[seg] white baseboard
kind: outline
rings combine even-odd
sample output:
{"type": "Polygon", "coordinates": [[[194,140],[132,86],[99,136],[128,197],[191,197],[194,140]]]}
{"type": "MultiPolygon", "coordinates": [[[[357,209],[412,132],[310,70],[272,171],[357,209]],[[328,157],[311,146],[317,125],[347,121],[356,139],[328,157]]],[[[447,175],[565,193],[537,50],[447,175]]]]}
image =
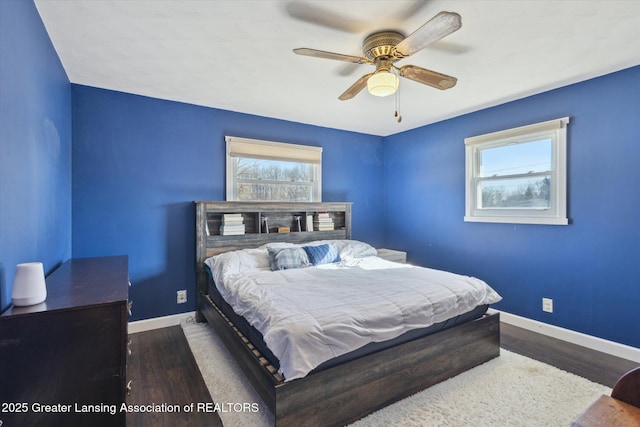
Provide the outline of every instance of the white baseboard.
{"type": "Polygon", "coordinates": [[[603,339],[541,322],[494,309],[490,309],[490,311],[499,312],[501,321],[505,323],[565,341],[588,348],[622,358],[635,362],[640,363],[640,348],[630,346],[603,339]]]}
{"type": "Polygon", "coordinates": [[[148,319],[137,321],[129,322],[128,327],[128,333],[135,333],[172,326],[180,325],[182,321],[187,319],[190,317],[195,317],[196,311],[183,313],[148,319]]]}

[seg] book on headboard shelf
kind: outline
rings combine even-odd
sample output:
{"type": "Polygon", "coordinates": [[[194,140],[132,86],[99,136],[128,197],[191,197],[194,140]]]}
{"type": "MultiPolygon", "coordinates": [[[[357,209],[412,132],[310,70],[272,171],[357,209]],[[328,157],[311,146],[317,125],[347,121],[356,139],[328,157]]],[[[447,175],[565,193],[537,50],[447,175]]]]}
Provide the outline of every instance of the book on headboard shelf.
{"type": "Polygon", "coordinates": [[[224,224],[220,226],[220,235],[240,235],[245,234],[245,225],[243,224],[224,224]]]}
{"type": "Polygon", "coordinates": [[[222,215],[222,223],[220,226],[220,235],[226,236],[229,235],[241,235],[245,234],[245,227],[244,220],[242,214],[238,213],[226,213],[222,215]]]}
{"type": "Polygon", "coordinates": [[[334,230],[334,224],[333,220],[328,212],[316,212],[313,223],[315,231],[329,231],[334,230]]]}

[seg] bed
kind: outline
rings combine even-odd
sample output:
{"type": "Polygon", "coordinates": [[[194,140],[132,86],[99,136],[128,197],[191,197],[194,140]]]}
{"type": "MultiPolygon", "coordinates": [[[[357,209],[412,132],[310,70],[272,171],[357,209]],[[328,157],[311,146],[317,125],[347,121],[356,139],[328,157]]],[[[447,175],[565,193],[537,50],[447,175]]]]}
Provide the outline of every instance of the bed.
{"type": "MultiPolygon", "coordinates": [[[[251,317],[255,308],[248,307],[244,317],[237,315],[239,297],[219,284],[230,281],[229,287],[248,288],[250,292],[276,291],[265,296],[274,309],[298,305],[292,287],[279,294],[276,277],[289,283],[307,283],[307,289],[297,297],[303,300],[322,288],[312,288],[328,276],[330,280],[372,269],[385,268],[376,272],[379,288],[386,298],[395,299],[394,293],[385,292],[384,284],[398,274],[423,275],[425,269],[389,263],[372,255],[368,245],[351,240],[351,203],[268,203],[196,202],[196,264],[198,287],[197,317],[199,321],[208,321],[235,356],[238,363],[274,415],[276,425],[344,425],[398,400],[460,373],[499,355],[499,314],[485,314],[488,303],[497,299],[484,300],[480,306],[461,307],[453,319],[442,317],[441,312],[425,325],[418,325],[408,313],[400,315],[409,325],[385,325],[384,341],[367,344],[361,333],[349,336],[346,341],[355,343],[355,349],[343,348],[333,342],[318,341],[300,356],[290,356],[272,339],[283,331],[262,328],[272,315],[256,319],[251,317]],[[273,271],[273,265],[265,266],[265,262],[274,262],[274,254],[307,252],[307,262],[313,258],[312,251],[328,249],[343,256],[338,262],[273,271]],[[259,268],[249,273],[223,275],[214,263],[255,252],[258,261],[242,259],[231,266],[247,272],[246,265],[256,264],[259,268]],[[245,233],[237,235],[221,235],[224,214],[243,214],[245,233]],[[312,218],[318,213],[330,217],[335,225],[330,231],[313,231],[312,218]],[[264,219],[268,216],[272,229],[264,228],[264,219]],[[345,257],[361,250],[363,256],[345,257]],[[302,358],[302,367],[292,362],[302,358]],[[288,229],[293,232],[273,233],[288,229]]],[[[324,303],[335,296],[318,299],[311,317],[321,317],[330,310],[324,303]]],[[[279,325],[293,314],[285,312],[274,324],[279,325]]],[[[301,343],[292,339],[289,348],[303,348],[301,343]]],[[[354,276],[351,283],[362,282],[368,279],[354,276]]],[[[304,329],[302,340],[315,334],[304,329]]],[[[445,275],[450,273],[431,271],[428,274],[445,275]]],[[[399,296],[416,291],[406,288],[399,296]]],[[[345,333],[346,328],[337,328],[338,334],[345,333]]],[[[295,320],[292,325],[303,324],[295,320]]]]}

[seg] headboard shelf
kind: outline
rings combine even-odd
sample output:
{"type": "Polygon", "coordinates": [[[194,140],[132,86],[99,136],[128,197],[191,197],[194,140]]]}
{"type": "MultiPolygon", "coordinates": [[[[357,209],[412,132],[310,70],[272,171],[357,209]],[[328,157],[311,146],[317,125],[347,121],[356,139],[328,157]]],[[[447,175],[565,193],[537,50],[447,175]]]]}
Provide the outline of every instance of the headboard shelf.
{"type": "Polygon", "coordinates": [[[335,239],[351,239],[351,203],[347,202],[292,203],[284,202],[232,202],[196,201],[196,251],[197,271],[202,270],[202,262],[207,258],[223,252],[250,247],[256,247],[271,242],[280,242],[303,243],[316,240],[335,239]],[[240,234],[223,235],[220,230],[225,220],[225,215],[240,214],[242,224],[240,234]],[[318,214],[330,223],[329,230],[318,231],[318,214]],[[286,233],[277,233],[278,227],[287,227],[291,231],[286,233]],[[267,218],[269,233],[264,226],[264,218],[267,218]],[[298,221],[301,225],[298,232],[298,221]],[[310,229],[315,231],[305,231],[310,229]]]}

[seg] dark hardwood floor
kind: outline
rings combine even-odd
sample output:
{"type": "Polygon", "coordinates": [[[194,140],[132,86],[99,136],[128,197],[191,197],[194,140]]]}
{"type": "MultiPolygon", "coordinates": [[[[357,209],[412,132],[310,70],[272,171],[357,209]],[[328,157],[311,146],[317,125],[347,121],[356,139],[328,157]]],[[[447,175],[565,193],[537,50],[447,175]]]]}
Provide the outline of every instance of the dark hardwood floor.
{"type": "Polygon", "coordinates": [[[132,352],[128,364],[128,380],[132,381],[131,392],[127,399],[127,405],[178,405],[179,411],[169,413],[166,406],[158,412],[128,412],[126,420],[128,426],[141,427],[152,426],[156,427],[169,426],[203,426],[212,427],[223,426],[217,413],[206,411],[207,407],[202,405],[198,411],[198,403],[213,403],[180,325],[145,332],[130,334],[132,352]],[[191,413],[184,410],[185,405],[194,404],[194,409],[191,413]]]}
{"type": "MultiPolygon", "coordinates": [[[[131,334],[132,352],[128,367],[128,378],[133,381],[131,396],[127,399],[127,404],[176,404],[183,405],[200,402],[211,402],[211,398],[180,326],[172,327],[131,334]]],[[[501,323],[501,345],[504,349],[527,356],[607,386],[612,387],[619,377],[639,364],[510,325],[501,323]]],[[[127,414],[127,425],[136,427],[145,426],[222,426],[222,422],[216,413],[195,413],[186,414],[182,411],[174,414],[163,413],[127,414]]]]}

